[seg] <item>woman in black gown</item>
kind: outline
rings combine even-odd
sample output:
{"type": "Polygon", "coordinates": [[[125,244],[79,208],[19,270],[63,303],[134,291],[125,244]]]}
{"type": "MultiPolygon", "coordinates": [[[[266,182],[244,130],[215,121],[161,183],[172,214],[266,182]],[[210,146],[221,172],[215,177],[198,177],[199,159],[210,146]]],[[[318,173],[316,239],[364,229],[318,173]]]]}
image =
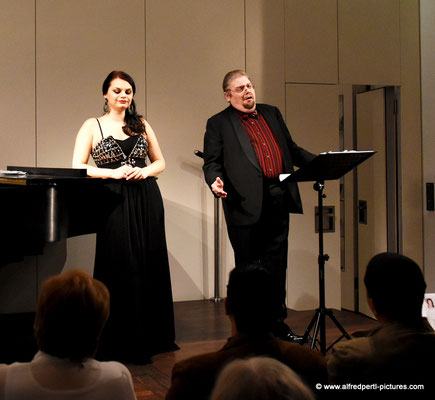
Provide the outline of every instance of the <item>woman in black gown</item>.
{"type": "Polygon", "coordinates": [[[111,297],[110,317],[101,337],[99,358],[136,363],[149,363],[151,355],[176,349],[171,284],[165,235],[163,202],[155,177],[165,169],[165,162],[155,135],[150,125],[137,113],[134,100],[135,86],[133,79],[123,71],[112,71],[103,83],[103,93],[105,100],[103,116],[86,120],[77,136],[73,159],[73,168],[86,168],[89,176],[112,179],[104,185],[110,198],[116,199],[114,208],[102,202],[100,210],[109,209],[102,219],[101,229],[97,233],[97,239],[94,276],[108,287],[111,297]],[[97,167],[87,165],[91,154],[97,167]],[[151,163],[146,164],[147,155],[151,163]]]}

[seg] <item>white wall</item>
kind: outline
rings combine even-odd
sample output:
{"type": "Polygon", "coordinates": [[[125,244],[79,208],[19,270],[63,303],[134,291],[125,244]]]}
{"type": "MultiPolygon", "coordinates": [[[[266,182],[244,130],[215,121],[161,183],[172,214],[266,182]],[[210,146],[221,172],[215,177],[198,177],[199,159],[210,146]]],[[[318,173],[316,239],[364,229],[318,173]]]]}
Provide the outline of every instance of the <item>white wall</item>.
{"type": "MultiPolygon", "coordinates": [[[[1,60],[2,87],[7,94],[0,99],[0,116],[3,126],[0,136],[0,169],[12,164],[66,167],[70,166],[75,135],[85,118],[100,115],[102,107],[101,84],[107,73],[114,69],[124,69],[135,78],[137,85],[137,104],[155,130],[167,161],[167,170],[158,178],[166,209],[166,225],[175,300],[199,299],[213,295],[213,200],[202,179],[201,162],[192,152],[201,148],[206,119],[226,106],[220,87],[224,73],[233,68],[246,68],[257,84],[258,100],[279,106],[297,143],[315,152],[338,147],[338,115],[334,104],[339,92],[337,85],[344,83],[382,84],[391,83],[402,85],[404,158],[412,166],[410,171],[403,170],[404,248],[413,258],[422,259],[422,236],[421,148],[416,150],[421,133],[419,127],[420,109],[418,57],[418,17],[418,1],[328,0],[319,5],[318,1],[268,0],[75,0],[0,0],[1,60]],[[375,24],[374,35],[368,36],[371,41],[379,44],[375,63],[368,52],[356,67],[349,58],[358,59],[360,49],[352,40],[364,43],[364,35],[353,26],[354,13],[367,7],[367,20],[375,24]],[[392,82],[379,82],[380,77],[390,77],[392,82]],[[316,101],[310,102],[310,92],[315,93],[316,101]],[[327,100],[332,111],[325,113],[327,100]],[[378,24],[387,21],[384,31],[378,24]],[[365,81],[360,83],[361,70],[365,81]]],[[[27,301],[14,302],[14,311],[32,309],[39,281],[49,274],[73,267],[93,268],[95,235],[89,235],[51,246],[52,255],[48,254],[0,269],[0,311],[8,307],[17,292],[27,301]],[[24,275],[29,279],[24,288],[17,289],[24,275]]],[[[313,233],[314,190],[301,185],[306,215],[292,218],[289,263],[289,306],[300,309],[317,306],[316,237],[313,233]]],[[[327,251],[332,255],[327,274],[327,299],[331,307],[340,307],[338,235],[328,235],[327,251]]],[[[226,275],[233,266],[233,257],[222,220],[222,291],[224,295],[226,275]]],[[[328,199],[338,207],[338,188],[328,185],[328,199]]],[[[363,34],[371,27],[362,25],[363,34]]]]}
{"type": "MultiPolygon", "coordinates": [[[[175,0],[147,1],[146,19],[147,33],[147,117],[157,134],[167,163],[167,169],[158,180],[165,201],[167,235],[174,297],[175,300],[189,300],[212,296],[213,274],[213,196],[204,183],[202,172],[202,161],[193,154],[195,149],[202,150],[206,120],[226,106],[221,88],[222,78],[227,71],[236,68],[244,68],[245,53],[244,30],[244,1],[187,0],[182,2],[175,0]]],[[[233,267],[232,255],[222,251],[223,279],[225,287],[225,271],[233,267]]]]}
{"type": "MultiPolygon", "coordinates": [[[[339,151],[338,85],[287,84],[286,98],[287,102],[286,114],[288,125],[291,130],[292,136],[299,145],[315,153],[326,151],[339,151]],[[310,118],[307,119],[306,110],[310,110],[310,118]]],[[[313,182],[304,182],[299,184],[303,201],[304,215],[291,215],[289,250],[288,293],[290,308],[299,309],[312,309],[318,307],[318,235],[315,231],[314,209],[318,204],[318,193],[313,188],[313,182]]],[[[340,255],[340,238],[339,223],[340,219],[339,196],[339,180],[334,181],[326,181],[324,193],[326,197],[323,201],[323,206],[335,206],[335,232],[324,233],[324,253],[329,255],[330,259],[325,264],[326,307],[341,308],[340,255]]]]}
{"type": "MultiPolygon", "coordinates": [[[[6,0],[0,0],[0,56],[0,70],[2,93],[0,104],[0,116],[2,123],[0,134],[0,169],[4,169],[8,165],[25,165],[34,166],[36,154],[35,77],[35,10],[33,1],[21,0],[13,2],[6,0]]],[[[28,258],[22,263],[14,263],[0,268],[0,312],[7,310],[12,312],[24,310],[35,303],[37,296],[36,277],[37,267],[35,258],[28,258]]]]}

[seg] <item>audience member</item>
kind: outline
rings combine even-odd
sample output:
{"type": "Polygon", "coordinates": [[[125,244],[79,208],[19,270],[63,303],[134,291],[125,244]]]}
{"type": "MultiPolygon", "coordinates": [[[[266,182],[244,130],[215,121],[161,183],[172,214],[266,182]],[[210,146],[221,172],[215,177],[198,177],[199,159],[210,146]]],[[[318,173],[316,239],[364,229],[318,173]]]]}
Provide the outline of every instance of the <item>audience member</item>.
{"type": "Polygon", "coordinates": [[[172,383],[166,399],[202,399],[208,398],[215,383],[218,373],[228,362],[238,359],[263,355],[279,360],[299,374],[310,386],[314,387],[316,383],[327,381],[326,366],[323,356],[318,352],[294,343],[285,342],[277,338],[271,333],[275,322],[281,311],[280,285],[275,276],[260,265],[251,265],[234,269],[230,274],[225,305],[227,315],[231,321],[232,335],[223,348],[216,352],[196,356],[180,362],[174,366],[172,374],[172,383]]]}
{"type": "Polygon", "coordinates": [[[372,258],[368,264],[364,280],[367,292],[367,302],[380,323],[379,328],[366,332],[366,336],[335,344],[327,359],[329,377],[330,383],[346,383],[392,385],[382,392],[378,389],[364,390],[364,396],[384,396],[390,389],[400,389],[400,385],[421,384],[425,385],[425,390],[415,390],[401,393],[405,396],[431,398],[427,395],[433,392],[432,380],[435,375],[434,361],[435,357],[435,333],[421,313],[426,285],[421,269],[413,260],[400,254],[392,253],[381,253],[372,258]]]}
{"type": "Polygon", "coordinates": [[[290,400],[314,400],[315,398],[311,390],[305,385],[297,374],[287,366],[278,360],[266,357],[253,357],[248,359],[232,361],[225,367],[219,375],[211,395],[210,400],[290,400]]]}
{"type": "Polygon", "coordinates": [[[0,398],[7,400],[78,399],[106,400],[135,399],[131,375],[126,367],[116,362],[99,362],[93,359],[103,327],[109,315],[109,292],[103,284],[81,270],[73,270],[53,277],[43,283],[38,303],[34,327],[37,344],[39,350],[32,361],[28,363],[14,363],[0,369],[0,398]]]}

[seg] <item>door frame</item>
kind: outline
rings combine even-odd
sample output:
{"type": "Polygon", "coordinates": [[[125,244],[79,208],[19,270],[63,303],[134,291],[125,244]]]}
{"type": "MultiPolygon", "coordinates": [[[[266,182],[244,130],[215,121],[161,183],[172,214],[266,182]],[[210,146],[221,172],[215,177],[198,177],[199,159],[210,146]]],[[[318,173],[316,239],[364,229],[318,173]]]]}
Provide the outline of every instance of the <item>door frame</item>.
{"type": "MultiPolygon", "coordinates": [[[[400,120],[398,117],[400,114],[400,87],[388,86],[352,85],[352,128],[353,126],[352,136],[353,148],[358,150],[357,129],[357,122],[356,99],[357,94],[383,88],[385,91],[385,112],[386,136],[385,141],[387,207],[387,251],[394,252],[400,252],[402,248],[401,219],[400,190],[401,190],[399,170],[400,164],[400,120]]],[[[353,229],[350,231],[353,237],[354,299],[354,311],[359,312],[359,264],[358,260],[359,256],[358,241],[358,173],[356,168],[353,172],[353,199],[344,199],[344,201],[351,201],[353,205],[353,229]]],[[[344,220],[345,231],[349,232],[349,225],[344,220]]],[[[344,247],[340,251],[345,252],[344,247]]]]}

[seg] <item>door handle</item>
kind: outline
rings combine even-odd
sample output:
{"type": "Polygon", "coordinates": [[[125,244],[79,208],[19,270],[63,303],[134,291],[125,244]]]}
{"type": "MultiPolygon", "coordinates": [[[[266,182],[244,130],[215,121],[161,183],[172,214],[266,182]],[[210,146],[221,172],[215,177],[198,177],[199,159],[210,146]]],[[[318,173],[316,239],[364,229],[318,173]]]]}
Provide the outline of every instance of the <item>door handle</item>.
{"type": "Polygon", "coordinates": [[[358,203],[358,219],[359,223],[363,224],[367,224],[367,201],[363,200],[359,200],[358,203]]]}

